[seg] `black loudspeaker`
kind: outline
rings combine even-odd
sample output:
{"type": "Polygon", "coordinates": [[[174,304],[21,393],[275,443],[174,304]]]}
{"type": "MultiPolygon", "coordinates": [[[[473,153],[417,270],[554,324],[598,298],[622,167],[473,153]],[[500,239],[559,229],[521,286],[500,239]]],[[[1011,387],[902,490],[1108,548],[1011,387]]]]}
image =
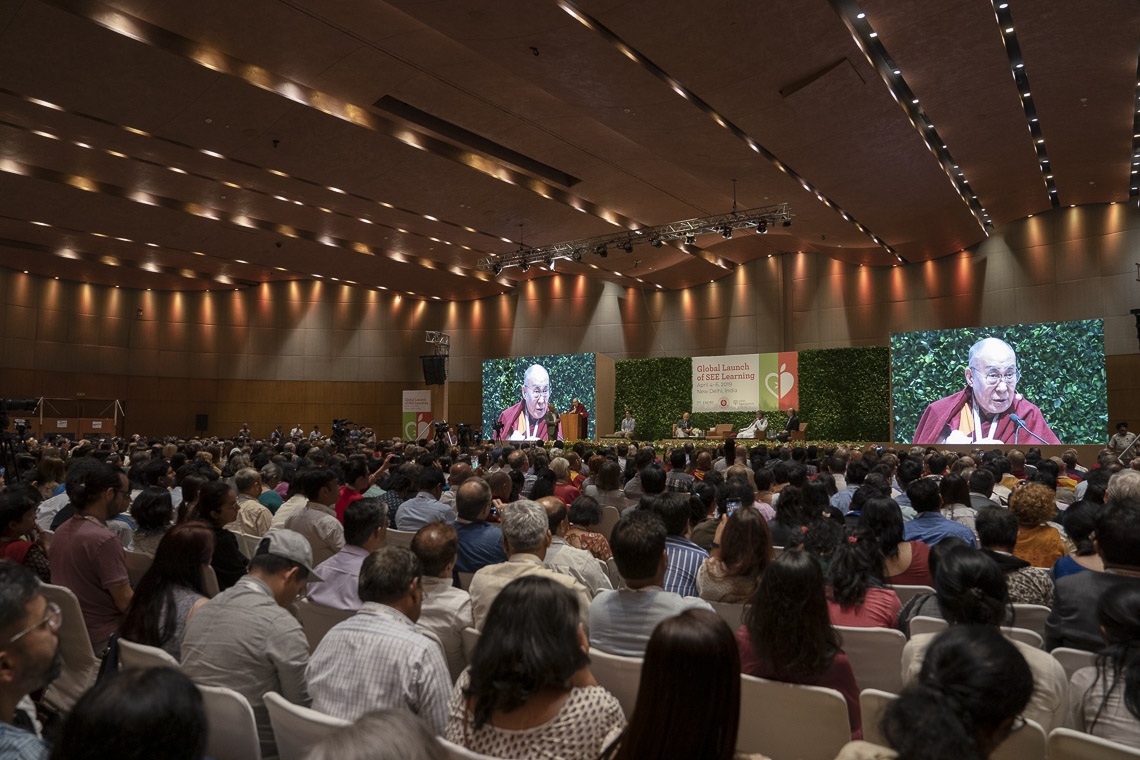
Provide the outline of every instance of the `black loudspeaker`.
{"type": "MultiPolygon", "coordinates": [[[[1133,309],[1129,312],[1134,316],[1136,323],[1137,337],[1138,341],[1138,345],[1140,345],[1140,309],[1133,309]]],[[[1138,281],[1140,281],[1140,277],[1138,277],[1138,281]]],[[[1137,266],[1140,268],[1140,265],[1137,266]]]]}
{"type": "Polygon", "coordinates": [[[208,414],[201,413],[195,415],[195,430],[201,432],[208,431],[208,414]]]}
{"type": "Polygon", "coordinates": [[[438,355],[421,356],[424,380],[425,384],[432,385],[443,385],[446,381],[447,377],[446,364],[446,357],[438,355]]]}

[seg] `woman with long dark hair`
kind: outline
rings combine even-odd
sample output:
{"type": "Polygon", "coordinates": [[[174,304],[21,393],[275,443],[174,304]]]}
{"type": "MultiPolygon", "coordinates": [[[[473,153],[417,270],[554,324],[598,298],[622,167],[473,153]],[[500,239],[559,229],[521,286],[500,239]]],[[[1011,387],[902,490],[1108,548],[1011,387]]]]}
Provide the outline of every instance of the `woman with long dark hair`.
{"type": "Polygon", "coordinates": [[[571,591],[547,578],[531,575],[513,580],[494,599],[468,669],[460,675],[450,701],[446,739],[479,753],[500,758],[536,757],[593,760],[625,721],[619,701],[596,682],[589,670],[588,641],[579,621],[578,599],[571,591]]]}
{"type": "Polygon", "coordinates": [[[207,526],[195,520],[172,527],[162,536],[152,564],[140,580],[119,631],[122,637],[133,642],[161,648],[180,660],[180,643],[186,624],[194,613],[207,599],[202,567],[209,564],[214,552],[214,532],[207,526]]]}
{"type": "Polygon", "coordinates": [[[1107,646],[1098,654],[1095,665],[1076,671],[1071,679],[1070,700],[1075,727],[1090,734],[1135,747],[1140,747],[1140,583],[1120,583],[1105,592],[1098,605],[1098,616],[1107,646]]]}
{"type": "Polygon", "coordinates": [[[660,622],[654,630],[647,647],[642,668],[637,702],[629,724],[618,740],[603,753],[603,760],[631,760],[673,757],[689,760],[731,760],[743,757],[762,757],[737,755],[735,751],[740,709],[740,659],[732,631],[716,614],[706,610],[692,609],[660,622]],[[696,700],[690,698],[695,692],[702,696],[696,700]]]}
{"type": "MultiPolygon", "coordinates": [[[[1033,690],[1032,672],[1018,649],[994,627],[976,626],[956,626],[941,633],[932,641],[920,673],[887,708],[881,723],[882,732],[899,760],[985,760],[1013,732],[1025,726],[1021,716],[1033,690]]],[[[895,757],[866,742],[855,742],[844,747],[837,760],[895,757]]]]}
{"type": "Polygon", "coordinates": [[[218,581],[219,591],[225,590],[236,583],[248,570],[248,561],[241,552],[235,534],[224,527],[236,519],[238,510],[235,490],[229,483],[220,480],[209,483],[202,487],[197,504],[190,516],[190,520],[203,522],[209,525],[213,531],[215,540],[213,555],[210,563],[214,570],[218,581]]]}
{"type": "Polygon", "coordinates": [[[868,531],[859,530],[839,544],[828,566],[827,576],[829,613],[833,625],[895,628],[902,605],[896,592],[886,587],[883,575],[883,553],[876,538],[868,531]]]}
{"type": "Polygon", "coordinates": [[[173,520],[174,510],[171,494],[163,487],[149,487],[142,490],[135,498],[131,506],[130,513],[136,525],[131,547],[133,551],[153,556],[161,539],[173,520]]]}
{"type": "Polygon", "coordinates": [[[696,582],[699,595],[706,600],[733,603],[747,602],[754,594],[765,569],[771,561],[773,551],[768,525],[755,508],[742,506],[725,520],[719,546],[701,565],[698,571],[696,582]]]}
{"type": "Polygon", "coordinates": [[[744,616],[744,622],[736,634],[743,673],[771,680],[828,687],[838,690],[846,699],[852,738],[857,740],[862,735],[859,693],[851,665],[841,648],[841,641],[829,618],[823,574],[818,561],[807,552],[784,552],[768,566],[744,616]]]}
{"type": "Polygon", "coordinates": [[[810,522],[808,506],[801,488],[789,485],[782,489],[774,507],[776,516],[769,524],[773,545],[784,547],[793,546],[801,542],[805,526],[810,522]]]}
{"type": "Polygon", "coordinates": [[[858,525],[862,529],[875,536],[882,551],[884,580],[891,585],[920,585],[931,586],[933,581],[929,566],[930,546],[920,541],[904,541],[904,522],[900,506],[892,498],[870,498],[863,506],[858,525]]]}
{"type": "Polygon", "coordinates": [[[1064,576],[1090,570],[1103,572],[1104,564],[1096,550],[1092,536],[1095,530],[1096,517],[1103,505],[1083,499],[1071,505],[1066,509],[1061,518],[1064,529],[1075,546],[1075,551],[1060,558],[1053,564],[1052,573],[1055,582],[1064,576]]]}

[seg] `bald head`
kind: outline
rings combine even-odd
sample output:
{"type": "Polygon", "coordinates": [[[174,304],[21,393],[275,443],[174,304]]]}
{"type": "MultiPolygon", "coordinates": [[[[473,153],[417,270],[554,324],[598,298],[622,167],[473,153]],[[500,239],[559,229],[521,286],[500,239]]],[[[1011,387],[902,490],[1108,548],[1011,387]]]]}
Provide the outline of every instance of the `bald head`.
{"type": "Polygon", "coordinates": [[[564,535],[568,529],[568,511],[564,502],[556,496],[546,496],[538,499],[538,501],[543,507],[546,512],[548,519],[549,530],[554,535],[564,535]]]}
{"type": "Polygon", "coordinates": [[[489,475],[487,480],[492,493],[492,498],[504,502],[510,501],[512,487],[512,482],[509,475],[504,470],[499,470],[489,475]]]}
{"type": "Polygon", "coordinates": [[[449,474],[449,483],[452,488],[456,488],[464,483],[467,479],[471,477],[473,473],[471,466],[465,462],[457,462],[450,467],[449,474]]]}
{"type": "Polygon", "coordinates": [[[541,365],[535,364],[529,367],[524,374],[522,392],[522,396],[528,415],[533,419],[543,418],[547,413],[550,394],[550,380],[548,372],[541,365]]]}
{"type": "Polygon", "coordinates": [[[459,488],[456,493],[456,510],[459,518],[469,521],[485,520],[489,513],[491,502],[491,492],[489,487],[483,479],[478,477],[469,477],[459,488]]]}
{"type": "Polygon", "coordinates": [[[1016,355],[1013,348],[1005,341],[995,338],[986,338],[975,343],[971,348],[969,354],[969,365],[965,372],[967,382],[971,387],[974,399],[981,411],[990,416],[1006,412],[1010,409],[1015,399],[1018,376],[1016,355]]]}

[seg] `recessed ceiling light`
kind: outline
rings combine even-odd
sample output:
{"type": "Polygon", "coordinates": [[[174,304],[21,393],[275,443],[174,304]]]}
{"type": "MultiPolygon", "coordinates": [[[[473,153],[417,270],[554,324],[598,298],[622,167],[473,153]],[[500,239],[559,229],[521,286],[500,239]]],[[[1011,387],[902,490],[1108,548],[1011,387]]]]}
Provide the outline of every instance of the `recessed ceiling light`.
{"type": "Polygon", "coordinates": [[[863,19],[867,16],[865,12],[860,12],[857,16],[858,19],[863,19]]]}

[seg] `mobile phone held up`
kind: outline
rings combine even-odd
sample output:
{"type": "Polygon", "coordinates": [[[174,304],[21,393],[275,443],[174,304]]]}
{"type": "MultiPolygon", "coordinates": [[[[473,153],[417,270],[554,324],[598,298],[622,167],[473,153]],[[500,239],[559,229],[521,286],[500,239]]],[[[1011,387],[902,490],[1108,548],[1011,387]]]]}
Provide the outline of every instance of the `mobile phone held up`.
{"type": "Polygon", "coordinates": [[[727,502],[727,514],[730,516],[734,514],[741,505],[741,502],[738,500],[731,500],[727,502]]]}

